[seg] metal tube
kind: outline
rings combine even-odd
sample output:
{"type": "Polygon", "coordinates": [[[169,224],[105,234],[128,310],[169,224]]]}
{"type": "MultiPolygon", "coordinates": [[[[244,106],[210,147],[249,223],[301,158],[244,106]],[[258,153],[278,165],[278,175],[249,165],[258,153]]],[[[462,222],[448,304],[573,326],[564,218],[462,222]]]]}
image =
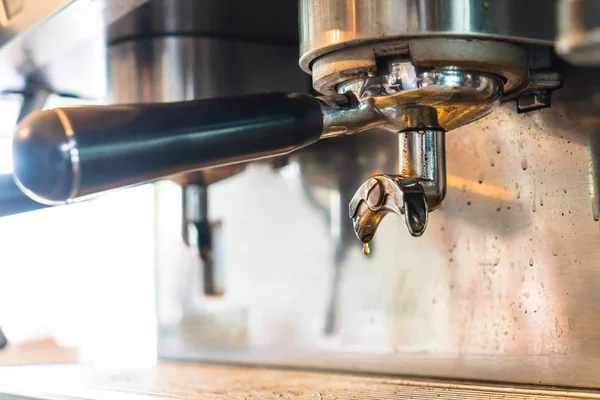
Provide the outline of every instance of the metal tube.
{"type": "Polygon", "coordinates": [[[287,153],[317,141],[321,137],[323,118],[320,103],[312,96],[300,94],[269,93],[265,94],[175,103],[78,107],[41,111],[26,117],[18,126],[13,145],[14,167],[17,184],[28,196],[41,203],[51,205],[67,203],[101,192],[146,182],[178,173],[222,165],[253,160],[287,153]]]}
{"type": "Polygon", "coordinates": [[[184,187],[183,192],[183,203],[185,240],[187,245],[194,245],[197,249],[200,259],[202,260],[203,280],[204,293],[209,296],[221,296],[224,292],[224,286],[222,280],[223,273],[222,266],[214,262],[213,255],[213,242],[212,227],[208,215],[208,185],[202,185],[192,184],[184,187]],[[190,238],[192,231],[194,236],[190,238]],[[189,227],[193,224],[193,228],[189,227]]]}
{"type": "Polygon", "coordinates": [[[445,196],[446,190],[445,142],[445,131],[441,129],[411,129],[400,133],[399,150],[400,174],[401,178],[419,180],[424,189],[429,211],[439,208],[445,196]]]}

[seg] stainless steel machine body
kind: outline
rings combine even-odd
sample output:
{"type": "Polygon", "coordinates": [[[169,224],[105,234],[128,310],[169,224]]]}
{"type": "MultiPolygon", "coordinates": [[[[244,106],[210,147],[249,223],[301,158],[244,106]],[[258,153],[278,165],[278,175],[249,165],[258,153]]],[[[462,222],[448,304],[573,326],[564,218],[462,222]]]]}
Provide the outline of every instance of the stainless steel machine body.
{"type": "MultiPolygon", "coordinates": [[[[382,222],[367,258],[348,231],[345,206],[361,183],[376,174],[402,174],[403,151],[409,138],[376,129],[349,137],[333,139],[295,153],[279,172],[265,166],[251,166],[235,177],[212,186],[209,193],[214,218],[227,218],[222,251],[227,260],[226,295],[219,300],[207,298],[188,284],[198,272],[178,249],[177,220],[165,212],[179,204],[177,188],[167,183],[159,184],[159,226],[158,313],[161,322],[159,354],[166,359],[210,360],[398,374],[553,385],[598,387],[595,324],[595,240],[599,239],[596,165],[597,125],[595,91],[600,87],[593,71],[568,69],[566,86],[552,94],[552,107],[519,115],[513,102],[501,105],[489,116],[445,134],[447,185],[446,201],[429,219],[427,232],[416,240],[393,218],[382,222]]],[[[417,31],[437,45],[444,44],[457,53],[452,62],[461,62],[463,43],[471,43],[487,57],[476,70],[505,77],[505,98],[521,98],[520,107],[539,100],[547,72],[551,72],[552,89],[559,86],[556,71],[548,71],[550,63],[537,68],[530,45],[550,45],[554,36],[553,28],[538,30],[546,15],[540,15],[534,26],[506,2],[362,2],[316,1],[303,3],[319,11],[303,10],[303,23],[329,22],[304,38],[301,66],[312,69],[315,87],[327,93],[349,77],[339,70],[357,72],[349,78],[373,76],[378,61],[358,48],[354,53],[343,52],[348,48],[381,45],[382,56],[394,55],[382,40],[391,25],[403,28],[390,34],[390,40],[417,31]],[[489,16],[488,24],[482,24],[479,12],[489,16]],[[323,75],[315,76],[315,68],[321,68],[323,75]],[[466,32],[474,39],[463,40],[466,32]],[[452,22],[442,23],[449,14],[452,22]]],[[[416,63],[407,51],[427,43],[412,40],[399,51],[416,63]]],[[[462,66],[474,65],[468,58],[462,66]]],[[[519,7],[535,6],[529,1],[519,7]]]]}
{"type": "Polygon", "coordinates": [[[446,134],[448,187],[445,203],[429,219],[427,231],[421,238],[412,238],[399,221],[391,217],[381,224],[367,258],[350,231],[343,246],[345,257],[335,266],[336,233],[348,228],[345,201],[336,201],[344,192],[330,176],[351,174],[350,192],[375,172],[398,173],[398,139],[387,132],[370,132],[338,140],[351,142],[319,150],[309,148],[298,154],[283,176],[264,166],[250,166],[244,173],[210,187],[211,217],[227,220],[223,230],[227,294],[220,300],[207,299],[191,282],[198,275],[197,265],[180,251],[177,188],[167,183],[159,184],[158,235],[158,313],[161,323],[160,355],[167,360],[210,360],[398,374],[553,385],[598,387],[598,337],[596,327],[598,258],[596,240],[600,240],[597,166],[598,126],[594,71],[575,70],[564,88],[556,92],[552,107],[529,114],[516,114],[512,103],[501,106],[490,116],[446,134]],[[317,208],[297,185],[306,180],[321,208],[317,208]],[[333,215],[338,218],[324,218],[322,209],[333,215]],[[335,286],[338,294],[332,307],[331,300],[335,286]],[[336,167],[337,150],[342,160],[336,167]]]}
{"type": "MultiPolygon", "coordinates": [[[[148,176],[143,156],[123,165],[139,175],[124,185],[164,176],[172,178],[156,185],[157,310],[160,358],[172,360],[212,361],[559,386],[574,386],[600,389],[597,283],[600,207],[598,94],[600,87],[597,70],[563,66],[554,55],[554,39],[570,31],[585,32],[588,40],[557,47],[566,60],[593,50],[593,27],[571,18],[572,28],[556,29],[560,12],[545,1],[417,0],[300,0],[301,34],[300,68],[312,74],[314,88],[326,97],[277,96],[222,100],[179,104],[213,122],[206,105],[226,105],[248,119],[252,138],[262,138],[280,154],[298,145],[277,146],[256,132],[269,131],[271,113],[242,114],[266,98],[274,108],[303,99],[322,116],[320,141],[274,162],[262,162],[221,174],[215,169],[172,177],[209,157],[198,149],[173,157],[159,157],[163,148],[150,146],[157,160],[178,163],[178,168],[157,168],[148,176]],[[190,252],[181,236],[182,211],[189,221],[224,221],[211,250],[223,268],[221,297],[207,296],[197,255],[190,252]],[[185,213],[180,185],[189,186],[199,202],[199,213],[185,213]],[[390,212],[403,216],[404,222],[383,216],[390,212]],[[355,235],[372,246],[362,251],[355,235]]],[[[113,26],[109,49],[110,81],[115,102],[179,101],[265,91],[270,83],[279,90],[302,91],[303,78],[293,66],[294,44],[284,32],[295,22],[292,13],[266,17],[251,5],[236,13],[229,2],[191,1],[192,7],[173,19],[167,1],[150,4],[113,26]],[[282,30],[277,41],[270,19],[282,30]]],[[[197,122],[186,113],[171,123],[180,144],[198,144],[197,122]]],[[[130,106],[151,119],[149,109],[168,115],[175,105],[130,106]]],[[[298,115],[285,108],[276,123],[289,129],[298,115]]],[[[165,123],[150,132],[164,140],[170,127],[165,123]]],[[[101,145],[112,138],[117,145],[123,136],[101,136],[94,132],[101,145]]],[[[238,120],[230,129],[239,133],[244,125],[238,120]]],[[[243,149],[234,154],[242,159],[250,152],[243,149]]],[[[107,112],[99,108],[68,112],[107,112]]]]}

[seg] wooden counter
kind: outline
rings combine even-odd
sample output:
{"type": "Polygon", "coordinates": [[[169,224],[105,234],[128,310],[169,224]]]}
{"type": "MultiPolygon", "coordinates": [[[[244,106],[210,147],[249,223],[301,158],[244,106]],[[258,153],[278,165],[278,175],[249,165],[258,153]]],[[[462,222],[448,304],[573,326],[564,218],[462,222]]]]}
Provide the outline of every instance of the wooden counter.
{"type": "Polygon", "coordinates": [[[258,368],[193,364],[163,364],[148,369],[115,371],[99,370],[79,365],[34,366],[26,367],[0,367],[0,398],[13,400],[30,399],[64,400],[79,399],[144,400],[157,399],[228,399],[241,400],[264,399],[305,399],[309,400],[358,399],[535,399],[600,398],[600,393],[543,388],[457,383],[384,377],[361,376],[346,374],[258,368]]]}

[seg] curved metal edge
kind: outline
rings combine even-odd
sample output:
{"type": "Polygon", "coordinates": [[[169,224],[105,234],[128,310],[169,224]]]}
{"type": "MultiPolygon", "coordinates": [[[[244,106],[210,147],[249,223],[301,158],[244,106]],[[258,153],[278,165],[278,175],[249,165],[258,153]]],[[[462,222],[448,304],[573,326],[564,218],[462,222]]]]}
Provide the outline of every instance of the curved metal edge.
{"type": "Polygon", "coordinates": [[[370,242],[374,236],[382,219],[389,213],[393,213],[402,218],[410,234],[415,237],[421,236],[426,230],[429,212],[423,186],[418,180],[403,180],[399,177],[387,175],[377,175],[370,178],[361,185],[349,203],[350,218],[354,221],[354,229],[358,239],[366,243],[370,242]],[[370,228],[368,234],[361,237],[359,233],[360,228],[360,221],[368,212],[379,218],[373,218],[373,224],[370,228]],[[369,204],[368,198],[371,190],[377,184],[381,185],[381,192],[374,205],[369,204]],[[409,207],[422,217],[422,221],[412,220],[410,216],[409,207]],[[409,202],[405,194],[409,194],[416,198],[409,202]],[[367,208],[364,213],[358,215],[361,208],[367,208]],[[421,200],[418,204],[413,201],[419,198],[421,200]]]}
{"type": "Polygon", "coordinates": [[[81,180],[81,173],[79,151],[78,144],[71,124],[63,109],[58,108],[53,110],[63,126],[65,134],[68,140],[65,150],[69,152],[69,158],[73,175],[73,182],[70,194],[65,202],[68,203],[72,202],[78,196],[81,180]]]}
{"type": "Polygon", "coordinates": [[[407,58],[415,66],[424,68],[457,67],[466,70],[497,75],[504,80],[503,91],[507,94],[516,93],[525,88],[529,80],[528,69],[528,52],[518,44],[485,39],[472,39],[461,37],[412,37],[403,39],[389,39],[367,42],[357,42],[338,49],[324,49],[311,62],[309,73],[313,75],[313,88],[326,95],[337,94],[339,87],[348,82],[365,78],[378,71],[377,58],[395,56],[407,58]]]}
{"type": "Polygon", "coordinates": [[[25,195],[34,201],[43,205],[52,206],[57,206],[67,204],[62,201],[54,201],[38,195],[27,188],[23,185],[16,175],[13,174],[14,183],[25,195]]]}
{"type": "Polygon", "coordinates": [[[496,36],[491,35],[471,34],[470,35],[449,33],[435,33],[433,34],[395,35],[396,36],[375,37],[367,37],[345,42],[338,43],[310,51],[304,51],[301,48],[301,56],[298,63],[301,69],[308,74],[313,74],[313,65],[316,60],[323,56],[342,51],[342,50],[354,47],[377,44],[383,41],[407,41],[421,39],[435,39],[478,40],[503,43],[518,45],[533,45],[553,47],[555,43],[551,41],[537,40],[533,39],[529,40],[525,39],[517,40],[513,37],[500,35],[496,36]]]}
{"type": "Polygon", "coordinates": [[[380,0],[376,1],[358,0],[348,2],[332,0],[300,0],[300,67],[310,74],[311,63],[320,56],[349,47],[386,40],[403,40],[425,38],[446,38],[483,39],[532,45],[553,46],[556,35],[556,9],[545,0],[505,0],[501,1],[467,0],[456,1],[452,0],[380,0]],[[536,23],[532,26],[529,16],[536,15],[536,23]],[[510,17],[511,24],[504,23],[510,17]]]}
{"type": "Polygon", "coordinates": [[[58,108],[52,110],[59,119],[64,130],[67,140],[64,146],[61,150],[69,155],[69,160],[71,167],[73,178],[71,190],[67,199],[63,201],[52,200],[37,194],[26,187],[18,178],[14,173],[13,178],[16,185],[23,193],[33,200],[41,204],[49,206],[57,206],[72,203],[78,195],[81,181],[81,174],[78,144],[72,126],[65,112],[62,109],[58,108]]]}

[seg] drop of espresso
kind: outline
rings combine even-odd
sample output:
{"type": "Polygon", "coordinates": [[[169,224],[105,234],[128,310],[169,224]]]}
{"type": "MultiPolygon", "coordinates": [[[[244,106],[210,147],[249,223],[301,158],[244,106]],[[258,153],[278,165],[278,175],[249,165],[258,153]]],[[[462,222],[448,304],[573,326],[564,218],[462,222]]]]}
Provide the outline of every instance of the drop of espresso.
{"type": "Polygon", "coordinates": [[[369,245],[366,241],[364,244],[363,242],[363,254],[368,255],[370,254],[370,250],[369,245]]]}

